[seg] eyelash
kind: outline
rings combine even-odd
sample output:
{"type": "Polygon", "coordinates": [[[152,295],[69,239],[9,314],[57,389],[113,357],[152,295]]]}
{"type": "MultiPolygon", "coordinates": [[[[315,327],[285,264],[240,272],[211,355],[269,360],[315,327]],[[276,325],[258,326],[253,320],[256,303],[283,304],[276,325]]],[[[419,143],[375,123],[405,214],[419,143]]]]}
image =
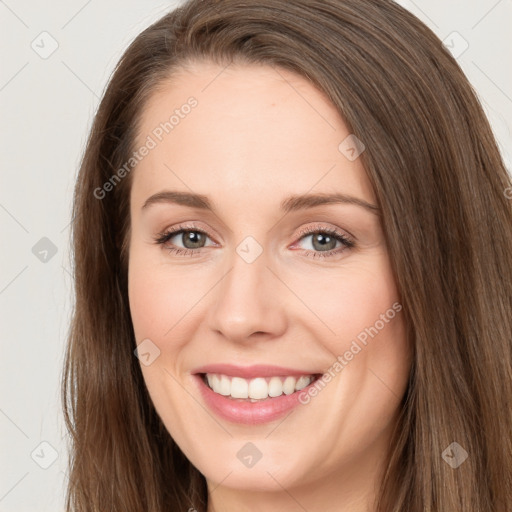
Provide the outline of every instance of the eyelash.
{"type": "MultiPolygon", "coordinates": [[[[355,243],[349,238],[336,229],[317,226],[310,226],[300,231],[299,236],[299,241],[311,234],[317,234],[319,233],[330,236],[341,242],[345,246],[327,251],[319,251],[303,250],[306,256],[314,258],[327,258],[332,257],[348,249],[355,247],[355,243]]],[[[194,232],[204,234],[210,238],[214,238],[206,231],[190,226],[179,225],[176,228],[157,234],[154,240],[156,244],[164,245],[172,238],[178,234],[185,232],[194,232]]],[[[185,249],[173,247],[165,247],[169,252],[178,255],[195,257],[193,256],[199,256],[203,248],[193,249],[185,249]]]]}

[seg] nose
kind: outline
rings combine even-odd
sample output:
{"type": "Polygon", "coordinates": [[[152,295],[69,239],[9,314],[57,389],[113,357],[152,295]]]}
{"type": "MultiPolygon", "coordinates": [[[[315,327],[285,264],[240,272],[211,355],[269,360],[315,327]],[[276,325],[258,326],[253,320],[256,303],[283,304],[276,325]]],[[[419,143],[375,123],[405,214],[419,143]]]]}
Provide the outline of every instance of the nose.
{"type": "Polygon", "coordinates": [[[249,263],[235,252],[231,260],[232,265],[216,287],[213,296],[213,305],[209,311],[209,328],[230,341],[240,342],[253,341],[257,338],[273,338],[281,336],[287,327],[287,317],[285,309],[286,289],[269,267],[268,254],[264,251],[256,260],[249,263]]]}

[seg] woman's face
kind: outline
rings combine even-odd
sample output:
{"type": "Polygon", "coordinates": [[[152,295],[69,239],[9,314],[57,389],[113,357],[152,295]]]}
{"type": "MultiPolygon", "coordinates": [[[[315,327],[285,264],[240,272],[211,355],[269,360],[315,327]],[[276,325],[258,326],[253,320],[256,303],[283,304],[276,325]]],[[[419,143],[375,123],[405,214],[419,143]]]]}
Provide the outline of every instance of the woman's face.
{"type": "Polygon", "coordinates": [[[210,486],[257,491],[297,489],[316,484],[339,486],[339,480],[326,477],[337,474],[356,488],[375,474],[384,455],[407,382],[410,367],[402,312],[379,217],[375,210],[361,205],[377,202],[358,154],[363,148],[355,142],[331,102],[305,79],[282,69],[256,65],[231,65],[226,68],[203,62],[180,72],[169,85],[153,95],[143,114],[136,146],[138,153],[131,193],[131,234],[129,254],[129,295],[131,312],[144,380],[159,416],[188,459],[204,474],[210,486]],[[351,201],[321,200],[334,195],[351,201]],[[186,231],[166,236],[169,231],[182,229],[186,231]],[[214,391],[204,382],[210,378],[214,391]],[[310,384],[311,377],[324,375],[310,384]]]}

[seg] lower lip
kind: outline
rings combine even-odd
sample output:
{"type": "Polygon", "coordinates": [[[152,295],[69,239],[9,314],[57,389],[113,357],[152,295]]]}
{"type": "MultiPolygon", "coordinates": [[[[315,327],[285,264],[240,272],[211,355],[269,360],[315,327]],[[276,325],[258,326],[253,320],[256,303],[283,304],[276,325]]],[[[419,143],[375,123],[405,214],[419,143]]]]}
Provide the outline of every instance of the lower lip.
{"type": "Polygon", "coordinates": [[[278,419],[285,415],[301,403],[299,400],[299,394],[303,392],[307,392],[309,387],[313,385],[315,381],[301,390],[288,395],[283,394],[279,397],[271,398],[261,401],[255,402],[251,402],[247,400],[230,398],[214,392],[210,387],[206,385],[201,374],[194,375],[198,383],[200,391],[206,403],[212,411],[221,417],[231,422],[241,424],[254,425],[267,423],[278,419]]]}

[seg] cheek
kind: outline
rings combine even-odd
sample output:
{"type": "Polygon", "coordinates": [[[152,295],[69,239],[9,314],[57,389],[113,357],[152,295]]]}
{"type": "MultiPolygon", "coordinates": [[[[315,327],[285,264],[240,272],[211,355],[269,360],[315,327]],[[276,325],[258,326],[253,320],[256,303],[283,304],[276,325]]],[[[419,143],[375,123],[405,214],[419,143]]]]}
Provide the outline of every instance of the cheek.
{"type": "Polygon", "coordinates": [[[144,338],[159,340],[167,339],[170,332],[186,314],[187,320],[194,314],[193,305],[205,293],[206,287],[204,277],[198,272],[192,276],[182,267],[163,264],[157,251],[148,251],[134,247],[130,255],[130,259],[128,275],[128,290],[131,315],[137,342],[144,338]]]}
{"type": "Polygon", "coordinates": [[[156,409],[163,419],[172,436],[186,429],[185,418],[179,411],[183,410],[189,398],[177,380],[182,363],[181,349],[187,344],[188,334],[183,330],[192,315],[187,313],[193,304],[192,291],[187,291],[186,281],[179,269],[164,265],[155,256],[156,251],[148,251],[145,247],[131,247],[128,274],[128,291],[131,317],[137,345],[141,344],[150,354],[151,360],[147,366],[141,358],[141,369],[146,386],[156,409]],[[185,321],[179,321],[186,315],[185,321]]]}
{"type": "MultiPolygon", "coordinates": [[[[345,350],[353,339],[359,339],[362,343],[371,336],[367,333],[376,323],[378,331],[383,322],[379,319],[399,300],[395,285],[385,254],[375,254],[355,265],[342,265],[338,268],[299,269],[291,267],[282,270],[284,282],[293,283],[294,297],[282,297],[283,314],[295,316],[300,309],[299,320],[307,330],[314,329],[316,339],[320,330],[325,332],[324,341],[333,340],[333,352],[339,353],[345,350]],[[303,315],[305,305],[311,314],[303,315]]],[[[192,273],[189,266],[162,264],[161,256],[136,245],[130,251],[129,278],[129,294],[131,315],[137,342],[147,338],[158,340],[169,339],[168,333],[173,329],[176,334],[191,324],[195,324],[194,317],[200,314],[201,307],[195,307],[213,285],[218,272],[214,267],[197,265],[192,273]]],[[[391,331],[388,322],[384,331],[391,331]]]]}
{"type": "Polygon", "coordinates": [[[399,297],[386,254],[375,254],[354,264],[341,265],[338,269],[326,269],[329,271],[303,273],[294,277],[297,294],[313,313],[306,318],[316,319],[323,324],[322,330],[326,333],[325,340],[333,340],[334,348],[343,348],[344,344],[358,337],[364,342],[366,330],[377,324],[377,330],[387,330],[392,321],[383,323],[381,319],[383,314],[388,320],[398,315],[392,305],[399,302],[399,297]],[[327,336],[329,330],[333,336],[327,336]]]}
{"type": "Polygon", "coordinates": [[[167,303],[169,300],[169,295],[162,295],[161,291],[151,272],[140,272],[138,264],[130,265],[129,276],[129,283],[128,288],[131,316],[137,343],[146,338],[155,339],[159,338],[163,333],[164,323],[164,312],[169,309],[172,305],[167,303]]]}
{"type": "Polygon", "coordinates": [[[356,263],[344,266],[328,273],[304,274],[296,281],[298,294],[315,314],[305,315],[304,329],[313,328],[315,337],[331,355],[328,365],[331,375],[336,383],[333,389],[339,387],[339,401],[349,407],[350,396],[360,404],[354,403],[350,406],[360,410],[362,418],[372,413],[365,406],[370,405],[376,414],[379,410],[385,417],[396,404],[393,393],[399,394],[403,391],[409,370],[409,349],[403,320],[402,305],[387,255],[383,253],[374,253],[371,258],[361,259],[356,263]]]}

